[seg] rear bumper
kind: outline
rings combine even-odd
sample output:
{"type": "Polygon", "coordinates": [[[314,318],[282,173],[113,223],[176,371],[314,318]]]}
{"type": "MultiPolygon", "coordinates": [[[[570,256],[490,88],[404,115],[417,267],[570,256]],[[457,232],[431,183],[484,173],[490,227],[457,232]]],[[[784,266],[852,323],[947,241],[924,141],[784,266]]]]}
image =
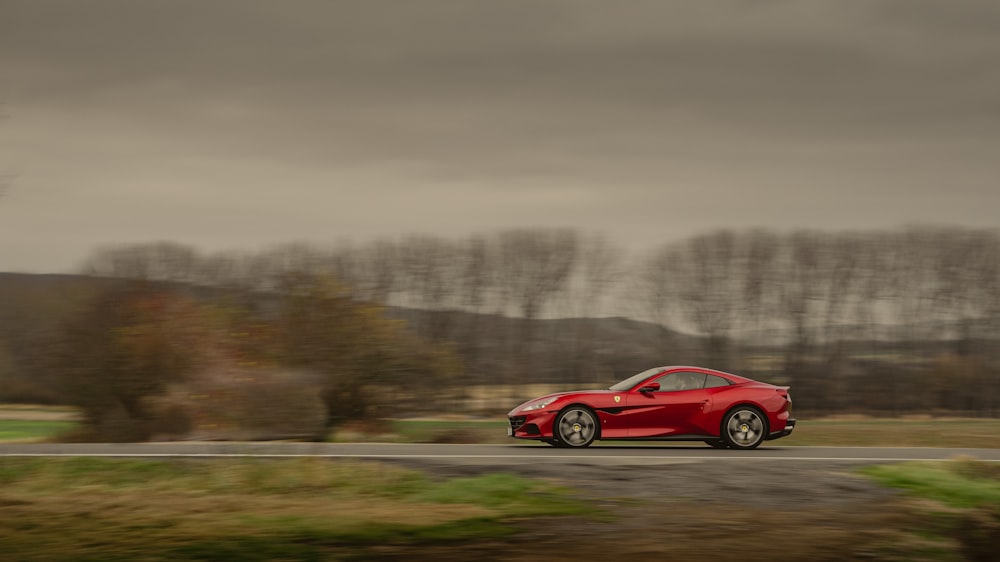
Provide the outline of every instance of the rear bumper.
{"type": "Polygon", "coordinates": [[[793,431],[797,421],[793,419],[786,420],[784,429],[779,431],[770,433],[765,440],[771,440],[776,439],[790,435],[793,431]]]}

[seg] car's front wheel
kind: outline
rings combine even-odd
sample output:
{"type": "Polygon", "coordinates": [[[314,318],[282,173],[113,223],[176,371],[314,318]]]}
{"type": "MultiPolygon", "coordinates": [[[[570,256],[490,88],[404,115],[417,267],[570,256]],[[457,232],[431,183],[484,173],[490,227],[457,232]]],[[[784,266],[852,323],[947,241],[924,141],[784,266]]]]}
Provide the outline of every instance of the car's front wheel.
{"type": "Polygon", "coordinates": [[[597,435],[597,417],[590,409],[582,406],[571,406],[560,412],[555,423],[554,435],[558,444],[567,447],[587,447],[594,441],[597,435]]]}
{"type": "Polygon", "coordinates": [[[722,437],[729,446],[735,449],[752,449],[757,447],[764,439],[766,432],[766,420],[760,410],[751,406],[739,406],[729,411],[723,420],[722,431],[722,437]]]}

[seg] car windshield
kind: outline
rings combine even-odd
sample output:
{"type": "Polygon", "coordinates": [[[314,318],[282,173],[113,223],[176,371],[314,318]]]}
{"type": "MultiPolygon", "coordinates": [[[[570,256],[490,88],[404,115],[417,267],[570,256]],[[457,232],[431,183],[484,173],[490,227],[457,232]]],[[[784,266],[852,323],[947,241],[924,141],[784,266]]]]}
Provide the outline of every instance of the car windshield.
{"type": "Polygon", "coordinates": [[[656,367],[639,373],[609,387],[609,390],[618,391],[624,391],[632,388],[647,378],[664,371],[664,367],[656,367]]]}

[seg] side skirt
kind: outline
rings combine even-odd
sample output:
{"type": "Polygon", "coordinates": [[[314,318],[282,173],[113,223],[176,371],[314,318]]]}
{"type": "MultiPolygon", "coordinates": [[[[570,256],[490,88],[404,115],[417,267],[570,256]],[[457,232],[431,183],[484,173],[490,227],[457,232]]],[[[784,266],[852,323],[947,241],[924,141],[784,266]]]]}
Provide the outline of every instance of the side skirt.
{"type": "Polygon", "coordinates": [[[681,435],[660,436],[644,437],[630,437],[608,438],[601,438],[602,441],[694,441],[717,440],[721,437],[717,435],[710,435],[685,434],[681,435]]]}

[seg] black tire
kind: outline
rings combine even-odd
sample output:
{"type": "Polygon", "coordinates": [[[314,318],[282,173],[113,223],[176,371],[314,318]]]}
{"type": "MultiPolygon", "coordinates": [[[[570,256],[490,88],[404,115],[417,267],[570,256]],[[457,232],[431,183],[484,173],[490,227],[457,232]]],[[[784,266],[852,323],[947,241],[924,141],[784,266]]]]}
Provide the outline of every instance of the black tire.
{"type": "Polygon", "coordinates": [[[767,418],[758,408],[751,406],[737,406],[728,411],[723,419],[721,427],[721,436],[728,446],[735,449],[754,449],[762,443],[767,434],[767,418]]]}
{"type": "Polygon", "coordinates": [[[596,438],[599,432],[597,415],[586,406],[569,406],[560,412],[556,418],[553,431],[557,446],[579,448],[588,447],[596,438]]]}
{"type": "Polygon", "coordinates": [[[729,447],[728,443],[723,440],[705,440],[704,442],[711,447],[717,449],[725,449],[729,447]]]}

